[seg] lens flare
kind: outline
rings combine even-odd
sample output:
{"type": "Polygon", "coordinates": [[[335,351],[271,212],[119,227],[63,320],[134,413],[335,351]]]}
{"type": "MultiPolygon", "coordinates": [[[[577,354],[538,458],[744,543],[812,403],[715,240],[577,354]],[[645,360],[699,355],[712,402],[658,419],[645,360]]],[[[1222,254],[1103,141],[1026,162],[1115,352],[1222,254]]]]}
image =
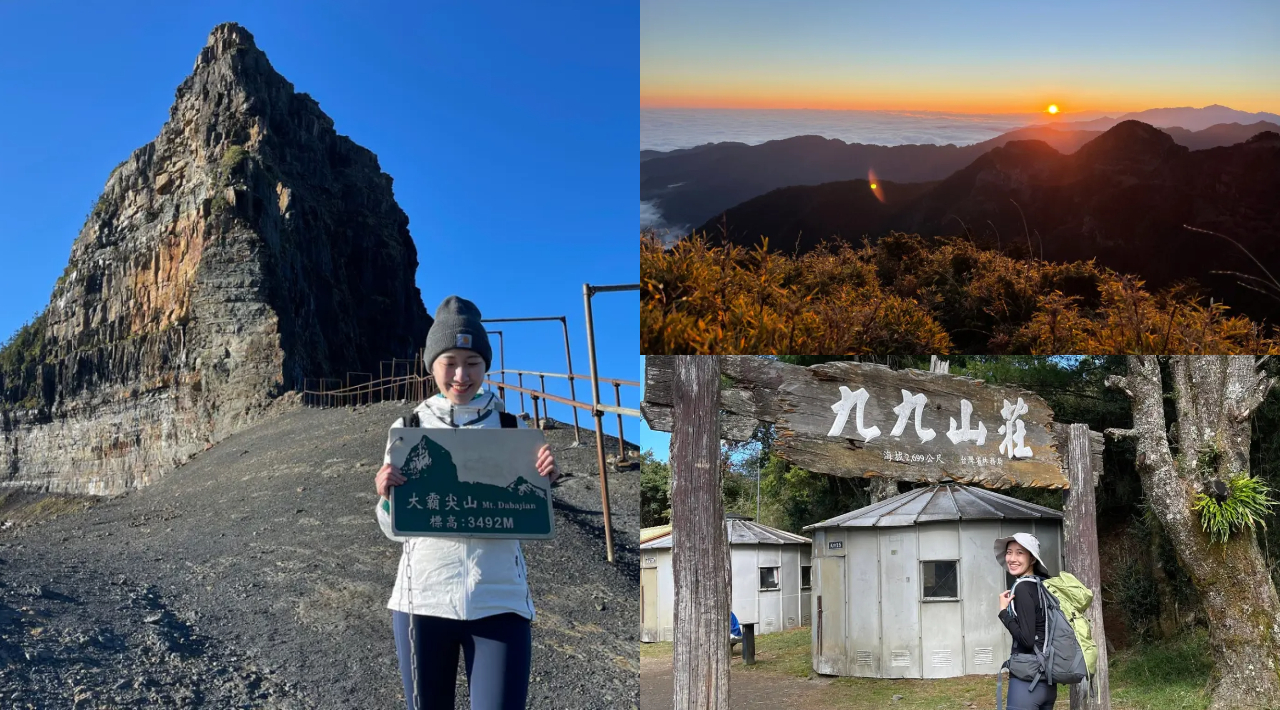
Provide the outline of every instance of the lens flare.
{"type": "Polygon", "coordinates": [[[868,180],[869,186],[874,195],[881,203],[885,202],[883,187],[879,182],[873,170],[869,169],[868,174],[868,180]]]}

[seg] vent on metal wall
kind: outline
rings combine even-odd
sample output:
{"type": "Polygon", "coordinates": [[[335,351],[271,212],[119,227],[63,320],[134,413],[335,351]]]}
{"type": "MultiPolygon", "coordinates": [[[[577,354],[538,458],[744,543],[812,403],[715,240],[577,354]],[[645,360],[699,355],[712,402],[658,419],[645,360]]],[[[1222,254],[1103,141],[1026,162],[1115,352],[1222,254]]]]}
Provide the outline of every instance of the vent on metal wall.
{"type": "Polygon", "coordinates": [[[906,650],[895,650],[891,652],[891,666],[898,667],[903,667],[910,666],[910,652],[906,650]]]}
{"type": "Polygon", "coordinates": [[[932,667],[950,667],[952,664],[952,653],[950,649],[944,650],[936,650],[932,651],[932,667]]]}
{"type": "Polygon", "coordinates": [[[857,650],[855,660],[856,665],[862,665],[869,666],[873,665],[872,651],[868,650],[857,650]]]}
{"type": "Polygon", "coordinates": [[[974,652],[974,664],[993,664],[993,648],[976,648],[974,652]]]}
{"type": "Polygon", "coordinates": [[[787,617],[786,624],[788,629],[796,627],[796,622],[795,617],[787,617]]]}
{"type": "Polygon", "coordinates": [[[804,615],[802,618],[802,626],[811,626],[811,615],[804,615]]]}
{"type": "Polygon", "coordinates": [[[673,630],[673,626],[663,626],[662,629],[662,635],[661,640],[674,640],[673,630]]]}
{"type": "Polygon", "coordinates": [[[775,618],[771,617],[766,617],[763,626],[762,631],[771,631],[775,629],[776,622],[775,618]]]}

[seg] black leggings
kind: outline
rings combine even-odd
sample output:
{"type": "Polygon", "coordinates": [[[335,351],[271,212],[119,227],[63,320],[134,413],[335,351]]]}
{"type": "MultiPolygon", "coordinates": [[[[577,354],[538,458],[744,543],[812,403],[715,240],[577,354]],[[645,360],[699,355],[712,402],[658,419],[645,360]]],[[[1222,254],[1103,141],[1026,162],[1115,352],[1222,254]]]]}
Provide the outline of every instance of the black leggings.
{"type": "Polygon", "coordinates": [[[463,650],[472,710],[524,710],[526,703],[531,663],[531,633],[529,620],[512,612],[471,620],[457,620],[413,614],[418,674],[418,708],[414,708],[408,613],[392,611],[393,629],[408,710],[453,710],[459,648],[463,650]]]}
{"type": "Polygon", "coordinates": [[[1037,683],[1034,692],[1030,688],[1030,682],[1009,675],[1008,693],[1006,703],[1007,710],[1052,710],[1057,699],[1057,686],[1046,682],[1042,679],[1037,683]]]}

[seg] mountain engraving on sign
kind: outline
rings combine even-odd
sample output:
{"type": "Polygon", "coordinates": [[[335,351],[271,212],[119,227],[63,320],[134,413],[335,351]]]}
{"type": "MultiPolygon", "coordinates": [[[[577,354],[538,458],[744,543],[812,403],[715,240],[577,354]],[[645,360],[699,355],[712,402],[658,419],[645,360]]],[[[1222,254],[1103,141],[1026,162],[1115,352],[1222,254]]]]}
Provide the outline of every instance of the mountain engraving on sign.
{"type": "Polygon", "coordinates": [[[535,454],[544,439],[538,430],[453,430],[393,429],[392,462],[401,459],[400,469],[407,482],[392,489],[391,508],[392,529],[396,535],[509,538],[550,538],[553,533],[549,488],[545,478],[538,475],[534,466],[535,454]],[[461,474],[458,459],[473,464],[470,471],[464,464],[461,474]]]}
{"type": "MultiPolygon", "coordinates": [[[[853,362],[830,362],[804,367],[756,356],[721,356],[721,438],[737,441],[749,440],[761,425],[773,427],[773,452],[797,466],[816,472],[851,477],[880,477],[923,482],[951,481],[1000,488],[1015,486],[1064,488],[1068,486],[1055,436],[1052,411],[1041,397],[1020,387],[994,385],[969,377],[853,362]]],[[[673,430],[672,363],[668,356],[646,357],[646,389],[641,408],[652,430],[673,430]]]]}

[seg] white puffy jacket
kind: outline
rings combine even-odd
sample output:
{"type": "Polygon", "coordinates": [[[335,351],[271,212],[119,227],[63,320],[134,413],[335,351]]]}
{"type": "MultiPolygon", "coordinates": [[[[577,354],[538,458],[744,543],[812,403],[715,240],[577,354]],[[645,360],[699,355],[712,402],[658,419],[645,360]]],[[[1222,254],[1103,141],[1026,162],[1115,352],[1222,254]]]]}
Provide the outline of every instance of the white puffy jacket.
{"type": "MultiPolygon", "coordinates": [[[[526,567],[519,540],[453,537],[400,537],[392,533],[388,500],[380,499],[376,508],[377,521],[387,538],[404,544],[395,586],[387,606],[396,611],[462,620],[474,619],[511,612],[532,620],[535,614],[527,583],[526,567]],[[411,580],[408,570],[412,566],[411,580]]],[[[415,407],[423,428],[446,428],[452,426],[475,428],[500,428],[499,412],[506,410],[503,401],[491,392],[482,392],[466,405],[454,405],[438,393],[415,407]]],[[[401,417],[391,427],[404,426],[401,417]]],[[[383,463],[390,463],[389,454],[383,463]]],[[[524,429],[523,421],[516,424],[524,429]]]]}

